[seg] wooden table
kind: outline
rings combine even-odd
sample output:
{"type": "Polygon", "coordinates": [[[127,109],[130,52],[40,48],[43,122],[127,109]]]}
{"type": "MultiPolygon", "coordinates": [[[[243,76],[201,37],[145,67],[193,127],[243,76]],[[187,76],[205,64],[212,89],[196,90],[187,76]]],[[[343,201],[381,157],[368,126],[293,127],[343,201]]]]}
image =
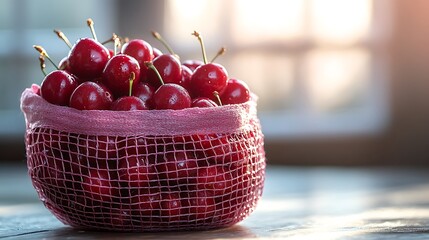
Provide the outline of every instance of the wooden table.
{"type": "Polygon", "coordinates": [[[0,165],[0,239],[144,239],[315,239],[319,240],[326,239],[429,239],[429,169],[357,168],[307,168],[268,166],[267,178],[264,196],[255,212],[244,221],[230,228],[210,231],[164,233],[127,233],[93,232],[76,230],[62,224],[47,211],[38,200],[26,172],[25,166],[14,166],[0,165]]]}

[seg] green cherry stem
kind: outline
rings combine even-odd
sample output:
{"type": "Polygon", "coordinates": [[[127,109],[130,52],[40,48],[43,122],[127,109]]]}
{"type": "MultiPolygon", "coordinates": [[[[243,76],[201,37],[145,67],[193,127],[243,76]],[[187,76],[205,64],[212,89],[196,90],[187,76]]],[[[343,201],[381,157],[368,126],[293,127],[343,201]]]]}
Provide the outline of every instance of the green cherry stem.
{"type": "Polygon", "coordinates": [[[90,18],[88,18],[87,21],[88,28],[89,26],[93,37],[96,42],[98,42],[94,27],[94,23],[92,19],[90,18]]]}
{"type": "Polygon", "coordinates": [[[163,81],[162,77],[159,72],[153,64],[154,63],[150,61],[146,61],[148,62],[145,62],[146,67],[153,70],[157,76],[161,83],[161,85],[164,85],[164,81],[163,81]]]}
{"type": "Polygon", "coordinates": [[[170,52],[170,54],[177,56],[177,53],[176,55],[171,47],[165,40],[158,32],[152,31],[152,36],[162,43],[166,49],[170,52]]]}
{"type": "Polygon", "coordinates": [[[207,64],[208,63],[207,59],[206,52],[204,44],[203,39],[200,33],[196,31],[195,31],[191,34],[198,38],[198,40],[199,40],[202,52],[204,64],[207,64]]]}
{"type": "Polygon", "coordinates": [[[54,33],[56,33],[59,38],[63,40],[70,49],[72,48],[72,45],[69,40],[62,31],[55,29],[54,28],[54,33]]]}
{"type": "Polygon", "coordinates": [[[219,106],[222,106],[223,105],[218,92],[216,91],[214,91],[213,94],[217,100],[219,104],[219,106]]]}
{"type": "Polygon", "coordinates": [[[38,45],[33,45],[33,48],[37,50],[42,56],[47,58],[58,71],[59,69],[58,67],[49,56],[44,48],[38,45]]]}
{"type": "Polygon", "coordinates": [[[135,79],[135,73],[133,72],[131,72],[129,80],[129,96],[132,96],[132,93],[133,83],[135,79]]]}
{"type": "Polygon", "coordinates": [[[40,65],[41,70],[45,77],[47,74],[45,70],[46,66],[45,61],[45,59],[43,55],[39,55],[39,59],[40,65]]]}
{"type": "Polygon", "coordinates": [[[220,56],[224,54],[225,54],[226,50],[226,48],[224,47],[222,47],[213,58],[210,62],[212,63],[213,62],[220,56]]]}

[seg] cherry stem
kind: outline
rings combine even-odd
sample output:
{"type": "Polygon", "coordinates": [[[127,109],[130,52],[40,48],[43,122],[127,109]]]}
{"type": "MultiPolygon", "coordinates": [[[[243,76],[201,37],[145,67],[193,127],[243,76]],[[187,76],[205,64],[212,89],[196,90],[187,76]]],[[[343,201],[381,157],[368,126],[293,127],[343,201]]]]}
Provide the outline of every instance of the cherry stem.
{"type": "Polygon", "coordinates": [[[98,42],[94,27],[94,23],[92,19],[90,17],[89,19],[88,17],[87,22],[88,27],[90,27],[91,32],[94,39],[94,40],[98,42]]]}
{"type": "Polygon", "coordinates": [[[71,50],[72,46],[72,45],[69,40],[62,31],[55,29],[54,30],[54,31],[60,39],[62,39],[71,50]]]}
{"type": "Polygon", "coordinates": [[[148,62],[145,62],[146,67],[153,70],[157,76],[161,83],[161,85],[164,85],[164,81],[163,81],[162,77],[159,72],[153,64],[154,63],[150,61],[146,61],[148,62]]]}
{"type": "Polygon", "coordinates": [[[118,50],[119,48],[120,50],[121,42],[120,44],[120,39],[116,36],[114,39],[114,55],[116,55],[118,50]]]}
{"type": "Polygon", "coordinates": [[[213,59],[212,58],[211,63],[215,61],[218,57],[224,54],[225,54],[226,50],[225,46],[224,48],[223,46],[217,53],[213,59]]]}
{"type": "Polygon", "coordinates": [[[115,38],[119,38],[118,37],[114,32],[112,35],[112,37],[105,41],[100,44],[104,45],[108,43],[113,42],[114,42],[115,38]]]}
{"type": "Polygon", "coordinates": [[[39,55],[39,59],[40,65],[41,70],[45,77],[47,74],[45,70],[46,66],[45,61],[45,59],[43,55],[39,55]]]}
{"type": "Polygon", "coordinates": [[[42,56],[47,58],[58,71],[59,69],[58,67],[49,56],[44,48],[38,45],[33,45],[33,48],[37,50],[42,56]]]}
{"type": "Polygon", "coordinates": [[[171,53],[169,54],[175,55],[177,56],[172,49],[168,43],[163,38],[158,32],[152,31],[152,34],[154,38],[155,38],[163,44],[166,49],[171,53]]]}
{"type": "Polygon", "coordinates": [[[195,31],[191,34],[197,37],[200,43],[203,57],[204,64],[207,64],[208,63],[206,53],[204,44],[203,39],[200,33],[196,31],[195,31]]]}
{"type": "Polygon", "coordinates": [[[135,79],[135,73],[133,72],[131,72],[129,80],[129,96],[132,96],[132,93],[133,83],[135,79]]]}
{"type": "Polygon", "coordinates": [[[217,100],[219,104],[219,106],[222,106],[223,105],[218,92],[216,91],[214,91],[213,94],[217,100]]]}

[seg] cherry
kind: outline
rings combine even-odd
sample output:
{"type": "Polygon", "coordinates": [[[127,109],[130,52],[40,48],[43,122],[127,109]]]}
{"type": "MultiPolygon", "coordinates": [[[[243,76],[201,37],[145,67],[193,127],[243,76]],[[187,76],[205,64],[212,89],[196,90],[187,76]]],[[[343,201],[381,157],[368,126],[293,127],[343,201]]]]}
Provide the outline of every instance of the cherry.
{"type": "Polygon", "coordinates": [[[103,71],[103,82],[108,88],[112,90],[113,94],[117,97],[128,95],[130,86],[129,79],[132,73],[135,75],[133,83],[133,88],[140,80],[140,68],[139,64],[136,59],[130,56],[123,54],[118,54],[111,58],[107,63],[103,71]]]}
{"type": "Polygon", "coordinates": [[[181,66],[182,70],[182,78],[180,82],[178,84],[184,87],[189,93],[191,89],[191,77],[193,72],[186,66],[184,65],[181,66]]]}
{"type": "Polygon", "coordinates": [[[197,178],[198,189],[203,190],[207,190],[212,192],[216,195],[222,195],[231,190],[232,181],[231,179],[231,175],[225,172],[223,168],[218,166],[210,166],[198,169],[197,178]]]}
{"type": "Polygon", "coordinates": [[[118,111],[125,111],[144,110],[148,110],[149,108],[140,98],[133,96],[125,96],[116,100],[112,103],[111,110],[118,111]]]}
{"type": "Polygon", "coordinates": [[[194,72],[191,79],[191,91],[194,96],[198,96],[202,97],[213,98],[213,92],[221,92],[226,87],[228,76],[226,69],[222,65],[215,63],[209,63],[199,66],[194,72]]]}
{"type": "Polygon", "coordinates": [[[199,190],[201,191],[194,192],[190,194],[189,205],[189,213],[191,214],[191,218],[198,220],[208,220],[212,217],[214,216],[216,209],[215,200],[212,192],[205,191],[199,190]]]}
{"type": "Polygon", "coordinates": [[[199,107],[203,108],[208,107],[215,107],[219,106],[212,100],[208,98],[198,97],[200,98],[197,98],[193,99],[191,108],[192,107],[199,107]]]}
{"type": "Polygon", "coordinates": [[[131,206],[133,210],[133,213],[139,217],[151,217],[154,215],[154,211],[156,211],[160,209],[160,204],[161,196],[159,192],[152,192],[148,193],[145,193],[134,196],[132,196],[131,201],[132,205],[131,206]]]}
{"type": "Polygon", "coordinates": [[[110,57],[109,50],[99,43],[92,39],[88,38],[83,38],[78,40],[71,50],[68,57],[71,70],[72,73],[79,77],[83,79],[93,79],[99,77],[102,73],[104,68],[110,57]]]}
{"type": "Polygon", "coordinates": [[[238,104],[243,103],[249,101],[250,97],[250,93],[249,88],[245,82],[238,79],[230,79],[227,81],[227,85],[226,87],[220,96],[221,99],[223,104],[238,104]]]}
{"type": "Polygon", "coordinates": [[[139,82],[136,86],[134,86],[132,91],[132,95],[137,97],[141,99],[149,109],[153,109],[154,107],[153,99],[154,91],[153,87],[146,83],[139,82]]]}
{"type": "Polygon", "coordinates": [[[157,165],[157,169],[158,171],[164,179],[168,179],[171,185],[183,183],[186,184],[194,181],[197,174],[197,160],[188,153],[184,151],[176,151],[174,152],[168,152],[164,154],[162,162],[157,165]]]}
{"type": "Polygon", "coordinates": [[[195,71],[196,68],[204,64],[205,63],[199,60],[186,60],[181,64],[184,65],[189,68],[192,72],[195,71]]]}
{"type": "Polygon", "coordinates": [[[153,48],[153,55],[154,57],[152,58],[155,58],[161,55],[163,55],[163,54],[159,49],[155,48],[153,48]]]}
{"type": "MultiPolygon", "coordinates": [[[[179,84],[182,79],[182,70],[179,59],[173,55],[166,54],[168,55],[162,55],[158,57],[153,60],[153,64],[158,71],[161,76],[164,83],[174,83],[179,84]]],[[[157,88],[161,85],[156,73],[153,69],[148,71],[147,78],[148,83],[155,88],[157,88]]]]}
{"type": "Polygon", "coordinates": [[[201,135],[193,135],[192,138],[196,143],[195,144],[196,149],[204,150],[204,154],[216,163],[223,164],[229,163],[236,162],[244,158],[246,152],[245,150],[247,149],[245,144],[240,144],[241,142],[239,136],[231,136],[224,134],[205,134],[201,135]]]}
{"type": "Polygon", "coordinates": [[[64,106],[67,106],[69,103],[70,97],[75,89],[79,86],[76,80],[73,76],[66,72],[61,70],[56,70],[47,75],[41,85],[41,96],[47,101],[53,104],[64,106]]]}
{"type": "Polygon", "coordinates": [[[161,201],[160,205],[162,220],[168,222],[176,221],[180,220],[181,213],[182,208],[180,196],[178,193],[171,192],[173,193],[162,193],[161,196],[161,201]]]}
{"type": "Polygon", "coordinates": [[[70,73],[71,71],[70,64],[68,58],[69,57],[65,57],[59,62],[58,66],[59,64],[59,68],[60,70],[64,70],[70,73]]]}
{"type": "MultiPolygon", "coordinates": [[[[187,108],[191,107],[191,98],[189,94],[186,89],[181,86],[177,84],[171,83],[164,84],[163,78],[162,77],[152,62],[146,62],[146,66],[152,70],[156,74],[159,81],[161,85],[156,91],[154,95],[154,103],[156,109],[171,109],[175,110],[187,108]]],[[[161,56],[167,56],[163,55],[161,56]]]]}
{"type": "Polygon", "coordinates": [[[116,196],[118,196],[119,192],[119,188],[116,181],[111,178],[109,171],[105,170],[95,169],[90,169],[87,175],[82,176],[82,187],[86,196],[91,199],[100,201],[109,202],[116,196]]]}
{"type": "Polygon", "coordinates": [[[177,84],[167,83],[158,88],[154,95],[154,101],[156,109],[171,109],[176,110],[188,108],[191,106],[191,98],[189,94],[186,89],[181,86],[177,84]]]}
{"type": "Polygon", "coordinates": [[[140,74],[141,82],[146,81],[147,77],[148,68],[144,65],[144,62],[148,61],[152,61],[154,58],[153,50],[151,45],[145,41],[140,39],[135,39],[130,41],[122,46],[122,53],[131,56],[135,58],[141,67],[140,74]]]}
{"type": "Polygon", "coordinates": [[[110,109],[113,99],[112,95],[109,90],[105,87],[99,84],[92,82],[84,82],[77,87],[72,94],[70,98],[70,104],[69,102],[70,107],[81,110],[106,110],[110,109]]]}
{"type": "Polygon", "coordinates": [[[146,158],[134,155],[135,156],[129,156],[125,159],[120,159],[119,170],[119,179],[126,185],[131,188],[147,188],[151,186],[151,181],[157,179],[156,171],[155,170],[154,165],[150,165],[145,159],[146,158]]]}
{"type": "Polygon", "coordinates": [[[119,156],[118,151],[121,147],[121,142],[119,137],[107,136],[102,135],[98,136],[80,136],[78,143],[78,148],[79,152],[84,158],[79,159],[82,165],[87,166],[93,167],[99,169],[117,169],[118,165],[117,159],[119,156]]]}

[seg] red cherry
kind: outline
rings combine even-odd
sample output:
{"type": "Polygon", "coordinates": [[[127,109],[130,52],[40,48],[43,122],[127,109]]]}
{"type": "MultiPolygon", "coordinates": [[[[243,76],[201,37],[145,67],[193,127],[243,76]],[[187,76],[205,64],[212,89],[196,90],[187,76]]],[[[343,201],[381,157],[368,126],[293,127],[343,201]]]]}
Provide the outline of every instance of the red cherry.
{"type": "Polygon", "coordinates": [[[180,220],[181,213],[182,211],[182,207],[180,197],[178,193],[162,193],[161,198],[161,204],[160,202],[162,220],[168,222],[176,221],[180,220]]]}
{"type": "Polygon", "coordinates": [[[71,72],[80,78],[85,79],[91,79],[99,77],[102,73],[104,68],[110,57],[109,50],[99,43],[92,39],[88,38],[83,38],[78,40],[71,50],[68,57],[70,66],[71,72]]]}
{"type": "Polygon", "coordinates": [[[59,68],[60,70],[64,70],[70,73],[71,71],[71,70],[69,62],[68,57],[64,57],[59,63],[59,68]]]}
{"type": "Polygon", "coordinates": [[[161,51],[157,48],[153,48],[153,52],[154,58],[159,57],[157,56],[163,55],[162,51],[161,51]]]}
{"type": "Polygon", "coordinates": [[[75,108],[81,110],[106,110],[110,109],[113,99],[112,95],[108,89],[101,85],[93,82],[84,82],[77,87],[72,94],[70,98],[70,107],[75,108]]]}
{"type": "Polygon", "coordinates": [[[173,152],[167,152],[164,156],[163,162],[159,163],[157,166],[158,173],[160,173],[162,177],[169,180],[172,185],[180,183],[189,183],[194,181],[197,174],[197,160],[188,153],[184,151],[177,151],[173,152]]]}
{"type": "MultiPolygon", "coordinates": [[[[158,57],[153,60],[153,64],[158,71],[161,76],[164,83],[175,83],[179,84],[182,79],[182,69],[179,60],[175,56],[167,54],[168,55],[162,55],[158,57]]],[[[149,84],[156,88],[158,88],[161,84],[159,79],[155,72],[151,68],[148,72],[147,79],[149,84]]]]}
{"type": "Polygon", "coordinates": [[[149,164],[143,157],[135,156],[130,156],[125,159],[121,159],[119,166],[119,179],[126,185],[131,188],[146,188],[150,187],[152,180],[157,180],[157,175],[154,166],[149,164]]]}
{"type": "Polygon", "coordinates": [[[140,195],[134,196],[130,199],[132,204],[131,206],[133,210],[133,214],[138,216],[139,217],[146,217],[150,218],[154,216],[154,211],[156,211],[160,209],[160,202],[161,196],[159,192],[152,192],[148,193],[140,193],[140,195]]]}
{"type": "Polygon", "coordinates": [[[201,97],[192,100],[192,106],[190,107],[198,107],[202,108],[209,107],[217,107],[218,105],[212,100],[208,98],[201,97]]]}
{"type": "Polygon", "coordinates": [[[228,75],[226,69],[222,65],[215,63],[207,63],[209,64],[202,65],[195,70],[192,76],[191,80],[191,84],[192,92],[193,96],[198,96],[202,97],[213,98],[213,94],[215,91],[220,93],[226,86],[228,75]]]}
{"type": "Polygon", "coordinates": [[[155,92],[154,97],[155,109],[172,109],[176,110],[180,109],[189,108],[191,105],[191,98],[189,94],[186,89],[179,85],[171,83],[167,83],[159,87],[157,91],[155,92]]]}
{"type": "Polygon", "coordinates": [[[245,82],[238,79],[230,79],[227,81],[227,85],[220,96],[223,105],[232,104],[238,104],[246,102],[250,100],[250,93],[249,88],[245,82]]]}
{"type": "Polygon", "coordinates": [[[196,68],[202,65],[204,65],[204,62],[203,62],[199,60],[186,60],[181,64],[184,65],[189,68],[192,72],[195,71],[196,68]]]}
{"type": "Polygon", "coordinates": [[[153,87],[146,83],[144,83],[140,82],[140,83],[133,87],[132,91],[132,95],[137,97],[141,99],[149,109],[153,109],[154,107],[153,99],[154,91],[153,87]]]}
{"type": "Polygon", "coordinates": [[[118,111],[124,111],[143,110],[148,110],[149,108],[140,98],[133,96],[125,96],[116,100],[112,103],[111,110],[118,111]]]}
{"type": "Polygon", "coordinates": [[[140,80],[140,67],[136,59],[133,58],[124,54],[119,54],[110,59],[107,64],[103,72],[103,82],[113,93],[116,97],[128,95],[130,86],[130,76],[134,73],[135,77],[133,83],[133,88],[140,80]]]}
{"type": "Polygon", "coordinates": [[[101,136],[83,136],[79,138],[78,144],[78,148],[79,152],[83,158],[78,159],[82,165],[92,167],[99,169],[115,169],[118,167],[118,163],[117,158],[119,157],[118,150],[122,147],[121,144],[122,143],[121,138],[117,137],[100,135],[101,136]]]}
{"type": "Polygon", "coordinates": [[[214,166],[210,166],[199,169],[197,179],[198,189],[203,190],[207,190],[212,192],[216,195],[221,195],[231,191],[232,180],[231,179],[231,174],[225,172],[222,167],[214,166]]]}
{"type": "Polygon", "coordinates": [[[82,186],[84,193],[89,199],[107,202],[111,202],[113,198],[119,194],[119,188],[117,184],[117,181],[111,178],[111,174],[106,170],[94,169],[90,169],[87,175],[82,176],[82,186]]]}
{"type": "Polygon", "coordinates": [[[41,90],[41,96],[47,101],[53,104],[65,106],[69,104],[70,97],[75,89],[77,88],[78,84],[75,78],[71,75],[65,71],[61,70],[56,70],[47,75],[43,81],[41,85],[40,92],[41,90]]]}
{"type": "Polygon", "coordinates": [[[213,193],[207,191],[203,191],[199,190],[201,191],[194,192],[190,194],[189,205],[189,213],[191,214],[191,218],[193,219],[200,220],[209,220],[214,216],[216,208],[215,201],[213,194],[213,193]]]}
{"type": "Polygon", "coordinates": [[[115,54],[114,50],[110,49],[108,49],[110,58],[112,58],[115,54]]]}
{"type": "Polygon", "coordinates": [[[191,90],[191,82],[192,72],[187,66],[183,65],[182,66],[182,78],[180,82],[179,81],[179,85],[183,86],[189,93],[191,90]]]}
{"type": "Polygon", "coordinates": [[[135,58],[139,64],[141,68],[140,71],[140,78],[142,82],[146,81],[147,77],[148,68],[145,66],[144,62],[148,61],[152,61],[154,58],[153,50],[151,45],[145,41],[140,39],[135,39],[130,41],[123,45],[122,49],[122,53],[130,56],[135,58]]]}

